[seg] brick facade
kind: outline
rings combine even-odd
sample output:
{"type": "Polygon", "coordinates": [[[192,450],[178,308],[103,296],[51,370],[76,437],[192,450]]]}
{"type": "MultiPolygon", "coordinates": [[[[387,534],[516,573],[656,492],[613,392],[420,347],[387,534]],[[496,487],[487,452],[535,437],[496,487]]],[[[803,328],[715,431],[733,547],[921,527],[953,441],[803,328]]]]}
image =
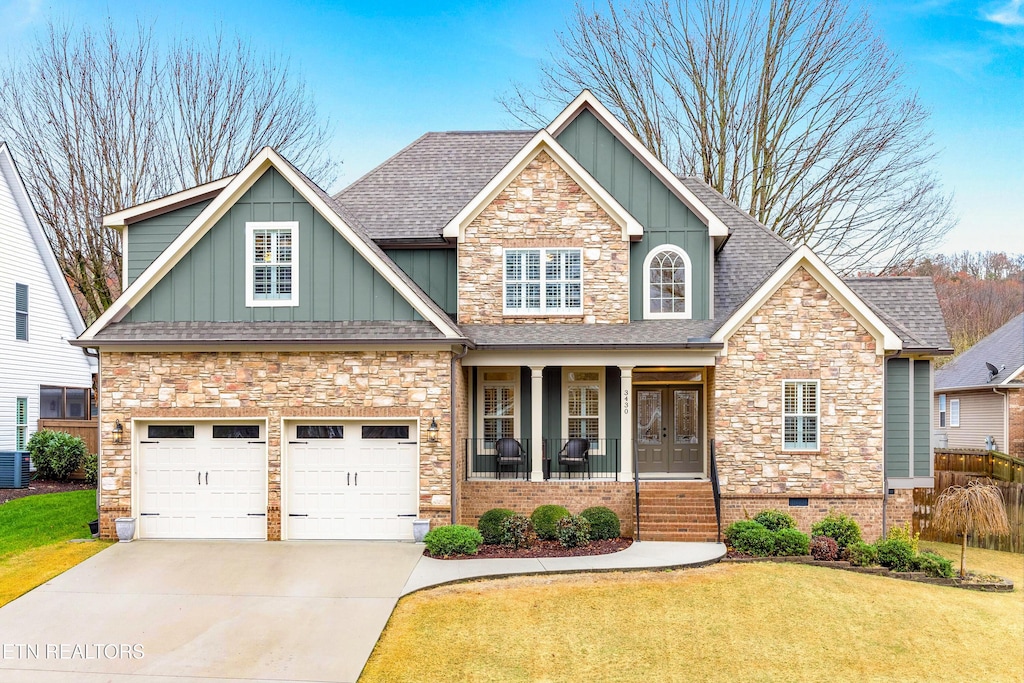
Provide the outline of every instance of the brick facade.
{"type": "Polygon", "coordinates": [[[114,537],[113,518],[131,515],[132,472],[131,453],[131,420],[151,417],[210,418],[260,417],[268,419],[268,539],[280,539],[281,469],[281,418],[286,417],[418,417],[421,433],[425,433],[433,417],[440,428],[435,442],[420,439],[420,512],[427,518],[450,519],[451,432],[450,351],[256,352],[220,352],[198,353],[169,352],[102,352],[102,404],[101,535],[106,538],[114,537]],[[116,420],[124,426],[122,444],[114,443],[113,430],[116,420]]]}
{"type": "MultiPolygon", "coordinates": [[[[809,504],[805,507],[788,506],[788,498],[776,495],[722,495],[722,525],[723,531],[734,522],[754,517],[758,513],[767,509],[776,509],[791,515],[797,523],[797,527],[805,533],[810,533],[812,524],[819,521],[831,512],[847,514],[855,519],[861,528],[863,539],[870,543],[876,540],[882,535],[882,518],[883,498],[880,493],[876,495],[857,495],[835,496],[830,495],[806,496],[809,504]]],[[[890,528],[894,522],[889,517],[888,522],[890,528]]]]}
{"type": "Polygon", "coordinates": [[[629,243],[623,239],[622,228],[543,150],[465,229],[464,239],[458,244],[458,319],[460,323],[565,322],[574,323],[627,323],[629,319],[629,243]],[[503,249],[516,247],[579,247],[582,251],[583,309],[580,315],[506,317],[502,316],[503,288],[503,249]]]}

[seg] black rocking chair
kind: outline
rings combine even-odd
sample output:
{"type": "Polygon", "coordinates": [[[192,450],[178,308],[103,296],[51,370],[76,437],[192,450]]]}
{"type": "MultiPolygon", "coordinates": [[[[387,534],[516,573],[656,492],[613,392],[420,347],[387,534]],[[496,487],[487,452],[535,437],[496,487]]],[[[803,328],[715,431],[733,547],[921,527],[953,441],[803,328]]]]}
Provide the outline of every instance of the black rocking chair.
{"type": "Polygon", "coordinates": [[[515,438],[505,437],[497,440],[494,445],[496,456],[496,475],[499,480],[501,476],[502,467],[511,466],[514,468],[516,478],[518,478],[521,466],[525,469],[526,460],[525,451],[521,444],[515,438]]]}
{"type": "Polygon", "coordinates": [[[565,466],[567,472],[571,475],[571,467],[578,466],[582,469],[585,465],[587,473],[587,477],[591,479],[591,467],[589,458],[590,440],[585,438],[569,438],[559,452],[558,457],[559,464],[565,466]]]}

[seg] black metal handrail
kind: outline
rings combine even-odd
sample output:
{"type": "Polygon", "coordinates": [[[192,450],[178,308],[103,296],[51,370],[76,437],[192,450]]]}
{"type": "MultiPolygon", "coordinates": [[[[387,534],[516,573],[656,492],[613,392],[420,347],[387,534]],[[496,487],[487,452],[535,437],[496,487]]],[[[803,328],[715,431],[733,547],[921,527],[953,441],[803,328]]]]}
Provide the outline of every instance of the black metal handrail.
{"type": "Polygon", "coordinates": [[[557,439],[545,439],[545,464],[544,470],[546,479],[570,479],[581,478],[618,480],[621,464],[620,439],[589,439],[590,445],[586,461],[567,458],[564,449],[569,437],[557,439]]]}
{"type": "Polygon", "coordinates": [[[714,438],[710,442],[710,473],[713,492],[717,526],[717,539],[720,544],[722,537],[721,530],[721,494],[718,473],[714,438]]]}
{"type": "Polygon", "coordinates": [[[507,479],[530,480],[532,464],[531,439],[515,439],[523,448],[522,457],[518,460],[506,453],[506,457],[499,459],[495,439],[465,439],[466,447],[466,460],[465,475],[466,479],[507,479]]]}

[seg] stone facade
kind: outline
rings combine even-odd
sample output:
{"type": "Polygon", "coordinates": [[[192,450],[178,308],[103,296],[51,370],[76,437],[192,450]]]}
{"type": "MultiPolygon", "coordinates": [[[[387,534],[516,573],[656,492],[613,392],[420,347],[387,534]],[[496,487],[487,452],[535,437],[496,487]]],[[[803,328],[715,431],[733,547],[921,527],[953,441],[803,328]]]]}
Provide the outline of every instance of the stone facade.
{"type": "Polygon", "coordinates": [[[281,467],[281,418],[288,417],[359,418],[364,417],[418,417],[422,434],[434,418],[440,428],[435,442],[420,439],[420,515],[450,520],[451,430],[450,351],[258,352],[102,352],[102,456],[100,477],[102,537],[114,537],[113,518],[131,515],[132,474],[131,419],[155,418],[225,418],[256,417],[268,419],[268,539],[280,539],[281,467]],[[114,443],[113,429],[117,420],[125,427],[121,444],[114,443]]]}
{"type": "Polygon", "coordinates": [[[627,323],[629,319],[629,242],[623,239],[622,228],[543,150],[466,228],[464,238],[458,245],[458,319],[460,323],[566,322],[573,323],[627,323]],[[578,315],[503,317],[503,248],[579,247],[582,251],[582,313],[578,315]]]}
{"type": "Polygon", "coordinates": [[[1024,458],[1024,388],[1007,389],[1008,413],[1008,454],[1017,458],[1024,458]]]}

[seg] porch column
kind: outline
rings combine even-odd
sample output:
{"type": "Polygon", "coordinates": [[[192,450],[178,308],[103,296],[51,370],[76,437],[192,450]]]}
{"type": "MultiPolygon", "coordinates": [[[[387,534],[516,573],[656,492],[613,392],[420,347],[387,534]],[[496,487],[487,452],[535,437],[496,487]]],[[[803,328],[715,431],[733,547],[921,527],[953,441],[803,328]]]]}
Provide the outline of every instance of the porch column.
{"type": "Polygon", "coordinates": [[[620,388],[621,394],[620,403],[621,407],[620,422],[621,464],[620,475],[622,480],[627,481],[633,479],[633,457],[632,376],[633,366],[619,366],[621,375],[620,388]]]}
{"type": "Polygon", "coordinates": [[[543,374],[544,366],[530,366],[531,372],[531,412],[532,416],[531,447],[532,458],[531,481],[543,481],[543,400],[543,374]]]}

